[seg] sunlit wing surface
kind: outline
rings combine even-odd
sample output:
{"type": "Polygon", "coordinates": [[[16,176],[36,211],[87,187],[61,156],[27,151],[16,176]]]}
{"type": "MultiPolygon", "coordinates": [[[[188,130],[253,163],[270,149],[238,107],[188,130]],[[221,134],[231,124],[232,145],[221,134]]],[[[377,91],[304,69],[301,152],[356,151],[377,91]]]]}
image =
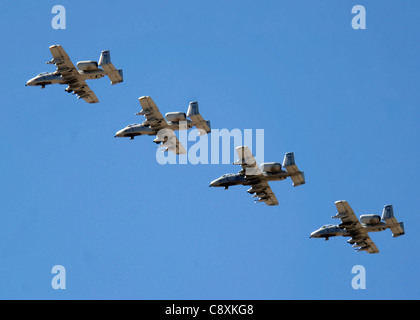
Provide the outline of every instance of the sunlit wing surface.
{"type": "Polygon", "coordinates": [[[363,227],[352,209],[346,201],[339,201],[335,202],[338,212],[336,217],[341,219],[342,222],[340,226],[344,227],[351,235],[351,241],[355,243],[355,246],[359,247],[358,251],[359,250],[363,250],[369,253],[379,253],[378,249],[374,243],[365,231],[363,227]]]}
{"type": "Polygon", "coordinates": [[[248,176],[262,175],[262,172],[255,159],[251,152],[247,146],[241,146],[236,148],[236,151],[238,155],[239,158],[240,159],[233,164],[240,165],[241,165],[246,177],[248,178],[248,176]]]}
{"type": "Polygon", "coordinates": [[[165,119],[160,112],[158,108],[154,102],[151,97],[146,96],[138,98],[142,108],[141,112],[137,113],[137,115],[143,115],[146,119],[142,124],[146,126],[150,126],[153,130],[157,130],[157,140],[162,142],[162,146],[168,151],[174,152],[176,154],[185,154],[186,150],[179,141],[174,132],[170,129],[166,128],[168,125],[165,119]]]}
{"type": "Polygon", "coordinates": [[[89,103],[96,103],[100,101],[89,87],[84,80],[82,80],[78,71],[73,64],[67,54],[64,50],[60,45],[54,45],[49,48],[54,59],[50,62],[55,64],[57,68],[56,72],[62,75],[65,81],[78,97],[83,99],[89,103]]]}
{"type": "Polygon", "coordinates": [[[360,248],[359,251],[361,250],[365,250],[367,252],[371,254],[379,253],[379,250],[375,244],[367,234],[363,240],[359,240],[355,242],[357,244],[354,244],[360,248]]]}
{"type": "Polygon", "coordinates": [[[270,206],[279,205],[278,201],[275,195],[269,186],[268,182],[262,180],[263,174],[254,157],[251,152],[247,146],[236,147],[236,149],[239,159],[239,160],[233,164],[240,165],[247,179],[249,181],[253,191],[255,191],[255,195],[253,196],[258,198],[257,202],[264,202],[270,206]]]}
{"type": "Polygon", "coordinates": [[[256,192],[257,193],[253,196],[259,198],[258,202],[264,202],[268,205],[270,206],[274,206],[279,204],[277,199],[275,195],[267,182],[258,182],[255,184],[251,184],[251,186],[256,192]]]}
{"type": "Polygon", "coordinates": [[[145,116],[146,120],[144,124],[144,125],[148,125],[152,128],[156,130],[159,130],[164,128],[168,125],[165,119],[160,112],[158,108],[154,102],[151,97],[144,96],[139,98],[139,101],[142,107],[142,108],[141,112],[136,114],[145,116]]]}
{"type": "Polygon", "coordinates": [[[160,129],[157,135],[157,137],[161,142],[162,140],[162,145],[160,145],[168,151],[174,152],[176,154],[186,154],[186,151],[183,146],[178,139],[175,134],[171,129],[160,129]]]}

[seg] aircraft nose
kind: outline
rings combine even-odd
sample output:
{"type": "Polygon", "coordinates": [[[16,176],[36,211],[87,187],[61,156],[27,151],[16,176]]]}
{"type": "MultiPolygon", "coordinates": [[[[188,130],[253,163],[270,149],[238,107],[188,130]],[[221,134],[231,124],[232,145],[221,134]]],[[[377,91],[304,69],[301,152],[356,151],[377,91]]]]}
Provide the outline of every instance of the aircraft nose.
{"type": "Polygon", "coordinates": [[[25,85],[26,86],[31,86],[35,85],[35,78],[31,78],[33,79],[28,80],[25,85]]]}
{"type": "Polygon", "coordinates": [[[121,131],[116,132],[114,136],[115,137],[122,137],[123,135],[123,130],[119,130],[121,131]]]}
{"type": "Polygon", "coordinates": [[[217,185],[217,180],[213,180],[209,185],[209,187],[216,187],[217,185]]]}

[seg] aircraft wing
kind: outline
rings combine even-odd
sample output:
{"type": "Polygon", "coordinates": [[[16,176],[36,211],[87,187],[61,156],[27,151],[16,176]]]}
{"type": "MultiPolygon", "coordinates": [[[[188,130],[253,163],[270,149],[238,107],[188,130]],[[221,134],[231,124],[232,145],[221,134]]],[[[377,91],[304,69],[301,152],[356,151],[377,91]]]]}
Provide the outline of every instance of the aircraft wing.
{"type": "Polygon", "coordinates": [[[335,202],[338,212],[338,214],[333,218],[338,218],[342,220],[341,226],[347,230],[351,236],[351,241],[355,243],[355,247],[358,247],[357,251],[365,251],[369,253],[379,253],[378,249],[367,233],[354,213],[354,212],[350,206],[346,201],[339,201],[335,202]]]}
{"type": "Polygon", "coordinates": [[[270,206],[274,206],[279,204],[277,199],[275,195],[267,182],[256,181],[254,184],[251,184],[252,190],[255,191],[255,195],[252,197],[256,197],[259,199],[255,201],[257,202],[264,202],[268,205],[270,206]]]}
{"type": "Polygon", "coordinates": [[[237,153],[239,158],[234,164],[237,165],[241,165],[243,172],[248,179],[249,177],[250,176],[255,176],[262,175],[262,172],[255,159],[251,152],[247,146],[241,146],[236,148],[237,153]]]}
{"type": "Polygon", "coordinates": [[[379,250],[375,244],[367,234],[366,232],[365,235],[363,239],[359,239],[355,241],[355,246],[360,247],[356,250],[359,251],[365,251],[371,254],[379,253],[379,250]]]}
{"type": "Polygon", "coordinates": [[[154,102],[151,97],[144,96],[139,98],[139,101],[142,107],[142,111],[136,114],[145,116],[146,120],[143,124],[145,125],[149,125],[152,129],[159,130],[164,128],[168,125],[165,119],[160,112],[158,108],[154,102]]]}
{"type": "Polygon", "coordinates": [[[49,63],[51,64],[55,64],[57,68],[56,72],[60,74],[73,92],[79,96],[77,97],[83,99],[89,103],[96,103],[100,101],[89,87],[84,80],[82,80],[78,71],[73,64],[67,54],[64,50],[60,45],[54,45],[50,47],[53,58],[49,63]]]}
{"type": "Polygon", "coordinates": [[[165,151],[171,151],[175,153],[176,154],[186,154],[186,151],[183,146],[178,139],[172,129],[162,129],[158,131],[156,140],[162,142],[161,146],[165,148],[165,151]]]}
{"type": "Polygon", "coordinates": [[[252,197],[257,197],[256,202],[264,202],[270,206],[279,205],[278,201],[275,195],[269,185],[268,182],[261,179],[263,174],[254,157],[251,152],[247,146],[236,147],[236,149],[239,159],[234,164],[242,166],[242,171],[249,182],[252,190],[256,194],[252,197]]]}

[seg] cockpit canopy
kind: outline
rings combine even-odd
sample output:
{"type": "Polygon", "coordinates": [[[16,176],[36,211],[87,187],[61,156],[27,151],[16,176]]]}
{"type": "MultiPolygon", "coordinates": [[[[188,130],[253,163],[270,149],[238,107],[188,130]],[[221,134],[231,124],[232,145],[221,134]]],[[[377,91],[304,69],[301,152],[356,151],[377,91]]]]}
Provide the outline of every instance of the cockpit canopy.
{"type": "Polygon", "coordinates": [[[44,72],[42,73],[41,73],[37,76],[41,76],[49,74],[49,72],[44,72]]]}
{"type": "Polygon", "coordinates": [[[133,126],[137,126],[140,124],[130,124],[126,127],[128,128],[135,127],[133,126]]]}
{"type": "Polygon", "coordinates": [[[222,178],[228,177],[235,176],[235,174],[226,174],[222,175],[222,178]]]}
{"type": "Polygon", "coordinates": [[[328,227],[332,227],[335,225],[328,224],[330,225],[325,225],[321,227],[321,229],[330,228],[328,227]]]}

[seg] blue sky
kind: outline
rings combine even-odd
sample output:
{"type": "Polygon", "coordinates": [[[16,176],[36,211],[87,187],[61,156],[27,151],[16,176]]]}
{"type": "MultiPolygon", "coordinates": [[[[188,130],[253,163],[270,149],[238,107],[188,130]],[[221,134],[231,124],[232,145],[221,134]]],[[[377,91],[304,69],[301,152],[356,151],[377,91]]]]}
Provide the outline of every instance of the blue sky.
{"type": "Polygon", "coordinates": [[[1,94],[0,183],[0,299],[418,299],[420,295],[418,211],[420,172],[419,90],[420,44],[419,1],[367,1],[158,1],[95,2],[91,1],[3,1],[0,5],[3,75],[0,79],[1,94]],[[217,129],[265,129],[265,161],[281,162],[285,152],[294,152],[299,168],[305,172],[307,184],[293,189],[290,180],[270,183],[280,203],[276,208],[254,203],[243,186],[227,190],[208,188],[209,181],[239,168],[231,165],[159,165],[156,161],[156,146],[150,137],[114,139],[114,133],[128,124],[142,120],[133,114],[140,111],[138,96],[151,95],[163,113],[186,110],[190,101],[199,101],[201,114],[217,129]],[[107,78],[88,82],[101,102],[92,106],[64,92],[64,86],[49,86],[44,90],[24,86],[29,77],[55,68],[44,63],[51,59],[48,46],[61,43],[73,61],[98,60],[101,50],[110,50],[114,65],[124,70],[124,83],[111,87],[107,78]],[[381,252],[378,256],[354,252],[343,237],[326,241],[308,238],[312,231],[325,224],[334,223],[335,200],[347,200],[358,216],[367,213],[381,214],[384,204],[393,204],[396,218],[405,223],[406,236],[393,239],[389,230],[371,235],[381,252]],[[53,30],[51,8],[58,3],[65,6],[67,13],[67,30],[53,30]],[[367,10],[367,30],[353,30],[351,8],[361,3],[367,10]],[[51,289],[52,266],[64,265],[67,273],[67,290],[51,289]],[[353,265],[365,266],[367,290],[353,290],[351,285],[353,265]]]}

